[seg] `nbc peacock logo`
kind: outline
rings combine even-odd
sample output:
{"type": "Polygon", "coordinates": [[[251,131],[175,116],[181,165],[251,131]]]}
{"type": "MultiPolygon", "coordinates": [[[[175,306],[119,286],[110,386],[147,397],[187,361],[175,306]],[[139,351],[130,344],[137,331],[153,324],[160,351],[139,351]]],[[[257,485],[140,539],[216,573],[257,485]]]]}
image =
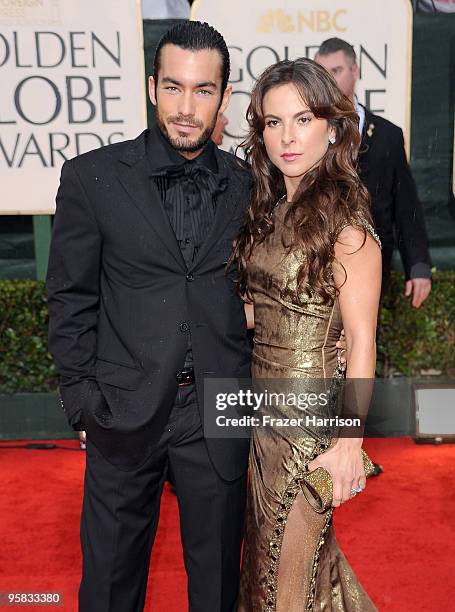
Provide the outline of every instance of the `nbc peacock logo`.
{"type": "Polygon", "coordinates": [[[260,18],[257,28],[257,32],[269,33],[276,29],[281,32],[292,32],[295,30],[292,16],[286,13],[281,9],[276,10],[270,10],[260,18]]]}
{"type": "Polygon", "coordinates": [[[264,33],[270,33],[277,31],[282,33],[303,32],[311,32],[326,33],[331,31],[338,32],[345,32],[347,28],[347,9],[340,8],[334,11],[320,10],[299,11],[295,14],[288,13],[281,9],[271,10],[268,11],[260,17],[256,28],[257,32],[264,33]]]}

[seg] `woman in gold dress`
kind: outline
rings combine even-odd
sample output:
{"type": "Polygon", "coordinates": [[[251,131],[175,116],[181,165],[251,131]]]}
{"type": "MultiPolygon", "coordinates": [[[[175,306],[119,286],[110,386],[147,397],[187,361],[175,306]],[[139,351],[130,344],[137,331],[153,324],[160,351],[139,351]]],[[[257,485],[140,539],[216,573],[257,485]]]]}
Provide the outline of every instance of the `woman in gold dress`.
{"type": "MultiPolygon", "coordinates": [[[[359,143],[358,118],[350,101],[341,93],[332,77],[312,60],[280,61],[266,70],[255,85],[248,111],[249,135],[244,144],[251,165],[255,184],[244,230],[236,242],[234,254],[240,269],[240,288],[254,307],[253,381],[277,380],[292,390],[297,381],[332,383],[342,375],[337,342],[343,327],[346,339],[347,379],[373,379],[375,370],[375,336],[381,277],[380,244],[370,222],[368,195],[355,170],[359,143]]],[[[264,432],[253,426],[246,526],[239,604],[239,612],[301,612],[305,610],[370,612],[376,608],[358,582],[337,544],[332,530],[332,510],[366,488],[366,478],[360,451],[363,437],[345,437],[302,427],[297,432],[271,426],[264,432]],[[333,500],[330,509],[318,514],[302,493],[302,474],[323,466],[333,478],[333,500]]],[[[282,415],[288,415],[288,407],[282,407],[282,415]]],[[[274,407],[275,415],[280,413],[280,407],[274,407]]]]}

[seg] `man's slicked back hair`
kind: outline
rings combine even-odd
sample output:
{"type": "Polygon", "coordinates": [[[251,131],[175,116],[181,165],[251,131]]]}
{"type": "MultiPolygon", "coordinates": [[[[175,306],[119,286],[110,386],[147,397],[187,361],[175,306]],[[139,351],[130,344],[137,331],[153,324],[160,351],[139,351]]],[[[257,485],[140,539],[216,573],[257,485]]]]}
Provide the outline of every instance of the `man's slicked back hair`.
{"type": "Polygon", "coordinates": [[[320,46],[317,54],[323,56],[338,52],[339,51],[343,51],[348,59],[350,59],[353,64],[356,63],[357,57],[353,46],[346,41],[337,37],[333,37],[324,41],[320,46]]]}
{"type": "Polygon", "coordinates": [[[228,49],[225,41],[222,35],[214,28],[207,23],[196,21],[186,21],[171,28],[163,35],[158,44],[155,55],[153,68],[155,81],[157,81],[160,67],[161,55],[162,48],[166,45],[171,44],[177,46],[182,49],[191,51],[212,50],[216,50],[219,52],[221,61],[222,85],[221,93],[223,94],[226,88],[229,79],[230,71],[230,58],[228,49]]]}

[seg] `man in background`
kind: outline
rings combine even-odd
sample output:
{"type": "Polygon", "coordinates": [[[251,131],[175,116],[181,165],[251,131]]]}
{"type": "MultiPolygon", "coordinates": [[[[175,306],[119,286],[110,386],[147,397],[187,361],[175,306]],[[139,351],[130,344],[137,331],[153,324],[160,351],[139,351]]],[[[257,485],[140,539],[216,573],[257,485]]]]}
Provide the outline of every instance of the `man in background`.
{"type": "Polygon", "coordinates": [[[224,135],[224,131],[227,126],[229,121],[224,113],[220,112],[218,115],[216,124],[211,137],[212,141],[218,146],[222,146],[224,135]]]}
{"type": "Polygon", "coordinates": [[[382,285],[382,296],[387,292],[395,241],[400,253],[406,277],[405,296],[412,296],[411,305],[417,309],[427,298],[431,290],[431,265],[422,207],[417,194],[416,187],[406,157],[402,130],[391,122],[371,112],[358,102],[354,89],[359,76],[359,70],[354,49],[350,44],[340,38],[332,38],[323,42],[316,56],[315,60],[330,72],[343,92],[353,103],[359,116],[359,129],[362,136],[362,143],[359,161],[361,178],[369,190],[372,200],[372,212],[376,228],[382,243],[383,274],[382,285]]]}

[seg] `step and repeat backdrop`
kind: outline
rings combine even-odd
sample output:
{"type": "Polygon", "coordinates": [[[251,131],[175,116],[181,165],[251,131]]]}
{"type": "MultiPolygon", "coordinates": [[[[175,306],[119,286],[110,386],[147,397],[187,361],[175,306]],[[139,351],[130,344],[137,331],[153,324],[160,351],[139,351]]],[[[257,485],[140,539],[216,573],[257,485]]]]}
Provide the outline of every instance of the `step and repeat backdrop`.
{"type": "Polygon", "coordinates": [[[64,160],[94,148],[135,136],[146,127],[143,44],[140,0],[33,0],[21,1],[3,0],[0,4],[0,174],[1,189],[0,214],[46,214],[54,212],[54,202],[61,166],[64,160]]]}
{"type": "Polygon", "coordinates": [[[233,150],[243,137],[245,127],[244,118],[253,82],[267,66],[280,60],[301,57],[314,58],[320,45],[324,40],[335,36],[346,40],[353,45],[357,55],[360,72],[357,94],[360,102],[376,113],[384,116],[403,128],[405,139],[409,142],[412,40],[412,6],[409,0],[251,0],[231,0],[227,2],[220,0],[195,0],[190,18],[209,22],[223,34],[230,49],[232,68],[230,81],[233,88],[233,99],[227,112],[229,123],[223,148],[233,150]]]}
{"type": "MultiPolygon", "coordinates": [[[[64,160],[99,146],[134,137],[147,126],[145,77],[150,73],[156,44],[161,34],[176,21],[142,19],[141,0],[0,0],[0,215],[29,215],[52,214],[61,166],[64,160]]],[[[424,208],[434,259],[438,266],[451,267],[455,264],[454,136],[455,14],[415,15],[413,24],[412,3],[407,0],[244,0],[195,0],[190,17],[211,23],[224,34],[230,50],[232,63],[231,82],[233,91],[223,148],[234,151],[244,136],[246,111],[253,82],[265,67],[279,60],[301,56],[314,57],[322,41],[336,35],[352,43],[358,56],[360,75],[357,91],[360,102],[402,127],[413,171],[424,208]]],[[[153,122],[153,110],[148,102],[148,123],[153,122]]],[[[1,223],[12,224],[13,216],[1,223]]]]}

